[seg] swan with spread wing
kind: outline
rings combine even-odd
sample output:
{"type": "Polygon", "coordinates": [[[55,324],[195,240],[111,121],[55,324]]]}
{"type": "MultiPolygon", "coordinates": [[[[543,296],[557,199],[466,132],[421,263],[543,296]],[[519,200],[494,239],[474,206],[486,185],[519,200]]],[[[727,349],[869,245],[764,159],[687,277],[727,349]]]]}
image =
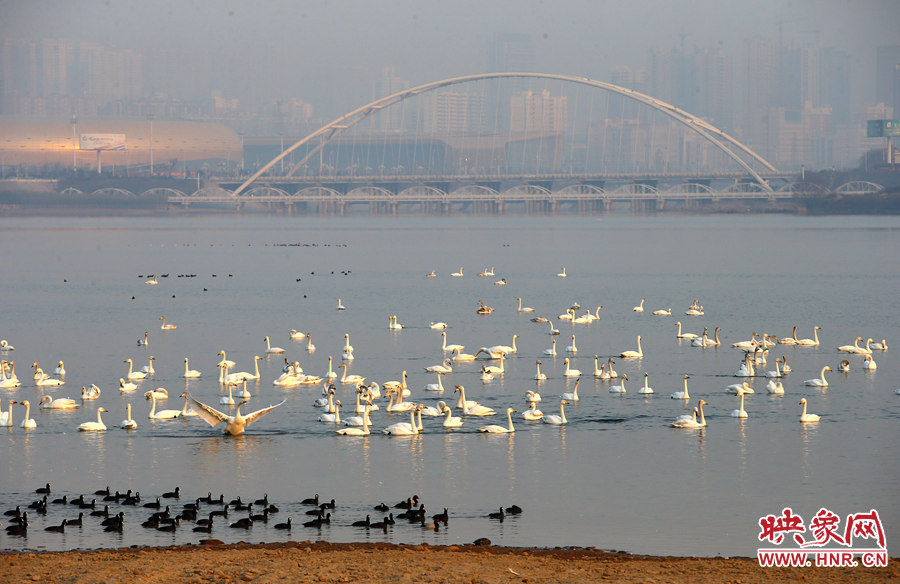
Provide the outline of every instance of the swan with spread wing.
{"type": "Polygon", "coordinates": [[[213,408],[194,399],[186,391],[180,396],[185,398],[193,410],[197,412],[198,416],[209,424],[214,427],[221,422],[226,422],[224,433],[230,435],[239,435],[243,433],[246,427],[278,407],[287,401],[284,400],[278,404],[261,409],[244,416],[239,410],[247,401],[239,403],[234,416],[227,415],[213,408]]]}

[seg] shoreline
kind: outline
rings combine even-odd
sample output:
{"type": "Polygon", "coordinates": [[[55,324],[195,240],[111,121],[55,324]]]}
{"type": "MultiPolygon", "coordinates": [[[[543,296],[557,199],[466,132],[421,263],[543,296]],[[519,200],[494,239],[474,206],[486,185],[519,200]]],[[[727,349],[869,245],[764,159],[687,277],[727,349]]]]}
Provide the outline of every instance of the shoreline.
{"type": "Polygon", "coordinates": [[[361,582],[393,584],[411,582],[532,582],[578,583],[608,580],[619,582],[694,582],[699,579],[713,581],[768,582],[801,579],[807,582],[881,582],[900,577],[896,558],[891,558],[884,568],[761,568],[755,558],[647,556],[585,548],[530,548],[465,545],[436,546],[427,544],[341,543],[301,541],[261,544],[238,543],[225,545],[215,539],[196,545],[45,552],[40,551],[2,552],[1,582],[54,582],[63,584],[128,581],[136,583],[269,582],[361,582]]]}

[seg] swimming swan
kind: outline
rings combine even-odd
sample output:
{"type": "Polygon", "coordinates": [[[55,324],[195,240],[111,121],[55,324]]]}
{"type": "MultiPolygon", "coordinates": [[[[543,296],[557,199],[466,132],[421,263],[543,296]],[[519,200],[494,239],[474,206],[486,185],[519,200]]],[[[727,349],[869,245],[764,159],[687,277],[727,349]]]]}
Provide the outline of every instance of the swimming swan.
{"type": "Polygon", "coordinates": [[[562,394],[561,397],[562,399],[567,400],[571,402],[575,402],[579,401],[578,393],[578,389],[580,382],[580,378],[576,379],[574,387],[572,392],[567,392],[562,394]]]}
{"type": "Polygon", "coordinates": [[[76,401],[70,398],[61,398],[53,399],[51,396],[45,395],[40,398],[39,406],[43,409],[74,409],[79,407],[76,401]]]}
{"type": "Polygon", "coordinates": [[[522,304],[522,300],[520,296],[518,299],[517,297],[518,303],[518,312],[534,312],[534,309],[531,307],[523,307],[522,304]]]}
{"type": "Polygon", "coordinates": [[[685,339],[693,339],[698,338],[698,335],[691,333],[682,333],[682,325],[680,321],[679,321],[674,324],[678,327],[677,328],[676,338],[680,339],[684,338],[685,339]]]}
{"type": "Polygon", "coordinates": [[[285,352],[284,348],[278,347],[272,347],[270,344],[270,340],[268,335],[263,339],[267,346],[266,353],[271,354],[280,354],[285,352]]]}
{"type": "Polygon", "coordinates": [[[683,382],[684,386],[684,390],[681,392],[676,392],[671,394],[670,397],[673,399],[680,399],[689,400],[690,398],[688,389],[688,385],[687,380],[691,377],[688,375],[684,375],[683,382]]]}
{"type": "Polygon", "coordinates": [[[441,334],[442,338],[442,350],[445,352],[452,351],[450,352],[456,351],[460,351],[464,350],[465,346],[457,344],[452,344],[448,345],[446,341],[446,332],[442,332],[441,334]]]}
{"type": "Polygon", "coordinates": [[[644,383],[643,388],[639,389],[639,393],[644,394],[650,394],[654,393],[653,389],[648,385],[648,373],[644,372],[644,383]]]}
{"type": "Polygon", "coordinates": [[[570,361],[567,357],[564,362],[566,368],[564,374],[565,377],[577,377],[581,375],[581,371],[570,367],[570,361]]]}
{"type": "Polygon", "coordinates": [[[824,366],[821,371],[819,378],[809,379],[804,381],[804,384],[808,386],[824,387],[828,386],[828,382],[825,378],[825,372],[833,370],[828,366],[824,366]]]}
{"type": "Polygon", "coordinates": [[[163,321],[161,326],[161,330],[175,330],[178,326],[174,324],[166,324],[166,320],[165,316],[160,316],[160,319],[163,321]]]}
{"type": "Polygon", "coordinates": [[[132,359],[128,358],[122,362],[128,363],[129,367],[128,373],[126,379],[143,379],[147,377],[146,373],[142,371],[133,371],[133,366],[132,359]]]}
{"type": "Polygon", "coordinates": [[[698,403],[698,408],[695,408],[693,417],[689,416],[681,416],[674,421],[671,425],[674,427],[679,428],[695,429],[707,426],[703,412],[703,407],[707,402],[701,399],[698,403]],[[699,422],[697,419],[697,414],[699,410],[699,422]]]}
{"type": "Polygon", "coordinates": [[[256,411],[246,415],[241,414],[240,408],[247,402],[241,402],[238,406],[234,416],[230,416],[219,411],[194,399],[185,391],[181,396],[186,398],[190,404],[192,409],[197,412],[198,416],[209,424],[214,427],[220,423],[225,421],[224,434],[236,436],[242,434],[249,425],[261,418],[283,404],[286,400],[279,403],[256,411]]]}
{"type": "Polygon", "coordinates": [[[816,346],[820,345],[817,333],[821,328],[820,326],[816,325],[814,328],[814,339],[807,338],[798,340],[796,344],[802,346],[816,346]]]}
{"type": "Polygon", "coordinates": [[[638,306],[633,307],[633,311],[636,312],[643,312],[644,308],[643,307],[645,300],[645,298],[642,298],[638,306]]]}
{"type": "Polygon", "coordinates": [[[627,374],[623,374],[622,381],[621,385],[614,385],[609,387],[609,391],[613,393],[619,393],[623,394],[626,393],[625,381],[628,379],[627,374]]]}
{"type": "Polygon", "coordinates": [[[544,415],[542,418],[542,422],[547,424],[556,425],[560,425],[565,424],[568,422],[565,416],[564,410],[564,406],[570,402],[564,399],[560,403],[560,415],[544,415]]]}
{"type": "Polygon", "coordinates": [[[78,430],[81,431],[104,431],[108,428],[103,422],[101,418],[101,413],[106,412],[106,408],[100,407],[97,411],[97,422],[85,422],[79,425],[78,430]]]}
{"type": "Polygon", "coordinates": [[[360,376],[355,374],[347,375],[347,363],[343,363],[338,367],[343,369],[343,373],[340,379],[341,383],[365,384],[365,377],[360,376]]]}
{"type": "MultiPolygon", "coordinates": [[[[30,402],[27,400],[19,402],[11,402],[14,403],[19,403],[26,407],[26,411],[24,419],[20,423],[20,428],[31,429],[37,427],[36,421],[30,417],[30,402]]],[[[11,413],[10,416],[11,419],[11,413]]]]}
{"type": "Polygon", "coordinates": [[[194,378],[198,378],[201,376],[201,372],[197,370],[193,370],[189,369],[189,361],[188,357],[184,357],[185,370],[182,377],[188,379],[194,378]]]}
{"type": "Polygon", "coordinates": [[[496,434],[503,433],[511,433],[515,432],[512,420],[511,414],[516,411],[512,408],[507,408],[508,422],[508,427],[505,427],[497,425],[489,425],[478,428],[479,432],[496,434]]]}
{"type": "Polygon", "coordinates": [[[748,418],[748,414],[744,408],[744,398],[745,392],[741,391],[737,394],[740,398],[740,405],[739,409],[736,409],[731,412],[732,417],[744,418],[748,418]]]}
{"type": "Polygon", "coordinates": [[[643,354],[641,346],[641,337],[639,334],[637,337],[637,350],[630,350],[622,352],[620,355],[621,358],[642,358],[643,354]]]}
{"type": "Polygon", "coordinates": [[[129,402],[127,405],[127,418],[120,423],[120,427],[124,429],[136,429],[138,426],[137,422],[132,418],[131,409],[131,405],[129,402]]]}
{"type": "Polygon", "coordinates": [[[805,423],[812,423],[819,422],[821,416],[814,414],[807,414],[807,403],[805,398],[802,398],[799,403],[804,406],[800,418],[800,422],[805,423]]]}
{"type": "Polygon", "coordinates": [[[166,410],[156,411],[156,398],[151,393],[152,408],[147,418],[154,419],[172,419],[180,417],[181,413],[181,410],[168,409],[166,410]]]}
{"type": "Polygon", "coordinates": [[[532,421],[536,421],[542,419],[543,415],[542,411],[537,409],[537,405],[535,402],[531,402],[528,410],[523,412],[522,416],[525,420],[532,421]]]}

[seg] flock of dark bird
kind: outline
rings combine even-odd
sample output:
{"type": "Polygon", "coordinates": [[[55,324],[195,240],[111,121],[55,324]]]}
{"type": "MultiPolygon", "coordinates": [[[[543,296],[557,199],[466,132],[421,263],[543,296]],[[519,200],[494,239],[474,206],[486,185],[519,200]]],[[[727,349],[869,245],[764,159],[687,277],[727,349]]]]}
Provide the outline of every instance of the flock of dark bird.
{"type": "MultiPolygon", "coordinates": [[[[40,516],[46,532],[64,533],[67,528],[80,528],[92,517],[106,532],[123,533],[126,521],[125,509],[131,509],[129,521],[140,522],[140,527],[165,532],[190,529],[197,533],[212,533],[215,523],[233,529],[250,530],[256,523],[269,524],[270,518],[279,512],[279,508],[265,494],[261,499],[245,502],[239,496],[227,502],[224,493],[215,498],[211,493],[179,505],[182,495],[179,487],[150,499],[143,499],[138,491],[112,492],[109,486],[90,495],[51,497],[51,485],[48,483],[35,491],[39,498],[26,505],[24,510],[21,505],[2,513],[9,524],[4,530],[9,536],[27,537],[31,521],[29,517],[40,516]],[[47,518],[49,510],[57,508],[64,514],[70,505],[78,509],[77,517],[64,518],[59,523],[47,518]],[[139,509],[145,510],[150,515],[140,515],[139,509]]],[[[428,530],[437,531],[449,525],[449,510],[445,506],[442,512],[429,516],[418,495],[414,495],[391,506],[383,502],[373,507],[373,511],[380,513],[383,519],[372,520],[372,513],[348,524],[352,527],[387,532],[399,521],[428,530]]],[[[319,529],[332,525],[332,516],[339,516],[337,502],[333,499],[321,499],[318,493],[313,497],[303,499],[299,504],[309,509],[305,511],[306,521],[300,522],[301,527],[319,529]]],[[[522,514],[522,509],[516,504],[485,515],[488,519],[501,522],[508,516],[522,514]]],[[[296,526],[289,517],[283,522],[274,523],[274,529],[289,531],[296,526]]]]}

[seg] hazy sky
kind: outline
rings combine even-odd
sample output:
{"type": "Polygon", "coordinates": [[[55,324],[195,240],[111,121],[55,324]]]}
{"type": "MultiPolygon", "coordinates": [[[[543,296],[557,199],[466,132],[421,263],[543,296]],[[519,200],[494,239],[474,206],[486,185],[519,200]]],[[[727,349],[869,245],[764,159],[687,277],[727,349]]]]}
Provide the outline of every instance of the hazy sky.
{"type": "Polygon", "coordinates": [[[250,2],[227,0],[0,0],[0,36],[22,38],[59,37],[92,40],[115,49],[132,48],[151,60],[161,47],[186,55],[183,70],[172,71],[172,75],[192,75],[192,68],[209,67],[222,72],[215,82],[226,95],[243,95],[242,90],[251,85],[275,99],[296,96],[313,103],[319,114],[336,115],[329,107],[348,109],[371,98],[371,82],[385,66],[394,66],[397,75],[417,84],[461,74],[483,72],[487,64],[486,47],[494,32],[524,33],[534,36],[538,71],[579,75],[604,80],[615,65],[645,66],[648,48],[679,46],[683,34],[687,46],[721,43],[739,67],[742,39],[758,34],[778,38],[779,25],[785,37],[846,50],[857,59],[859,80],[871,82],[876,45],[900,43],[900,0],[690,0],[545,0],[541,2],[514,0],[465,0],[438,2],[403,0],[380,2],[368,0],[262,0],[250,2]]]}

